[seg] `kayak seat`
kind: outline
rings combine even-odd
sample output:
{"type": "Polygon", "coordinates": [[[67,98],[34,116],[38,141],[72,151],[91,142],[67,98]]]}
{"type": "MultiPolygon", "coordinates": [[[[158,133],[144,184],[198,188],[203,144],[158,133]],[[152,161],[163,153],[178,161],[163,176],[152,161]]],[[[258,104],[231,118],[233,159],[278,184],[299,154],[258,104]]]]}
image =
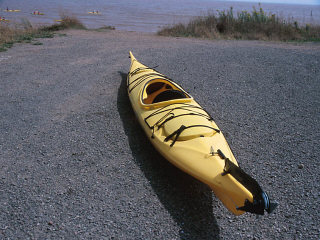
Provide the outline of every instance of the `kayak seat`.
{"type": "Polygon", "coordinates": [[[152,103],[156,103],[160,102],[165,101],[176,99],[181,99],[186,98],[185,94],[182,92],[178,90],[176,90],[170,89],[172,90],[167,90],[160,93],[155,97],[152,103]]]}
{"type": "Polygon", "coordinates": [[[156,82],[152,84],[151,84],[147,87],[146,92],[149,96],[150,95],[155,92],[161,89],[162,89],[165,84],[164,82],[156,82]]]}

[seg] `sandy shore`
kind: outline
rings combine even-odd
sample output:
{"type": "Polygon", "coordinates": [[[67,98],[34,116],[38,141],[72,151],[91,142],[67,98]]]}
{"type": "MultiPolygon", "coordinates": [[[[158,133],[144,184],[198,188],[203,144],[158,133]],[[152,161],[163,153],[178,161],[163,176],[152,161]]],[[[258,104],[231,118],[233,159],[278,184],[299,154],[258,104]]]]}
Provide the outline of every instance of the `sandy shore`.
{"type": "Polygon", "coordinates": [[[114,31],[104,32],[82,31],[67,31],[65,36],[57,36],[52,39],[41,39],[42,45],[18,44],[0,56],[0,239],[251,239],[318,239],[320,221],[318,210],[320,203],[319,135],[320,91],[320,44],[297,44],[239,41],[213,41],[159,37],[149,34],[114,31]],[[236,217],[229,213],[206,186],[177,169],[156,153],[137,123],[126,94],[125,79],[130,63],[127,55],[130,49],[141,62],[149,66],[157,66],[158,71],[172,78],[190,92],[213,117],[226,136],[242,168],[255,177],[270,197],[280,203],[274,214],[258,217],[248,214],[236,217]]]}

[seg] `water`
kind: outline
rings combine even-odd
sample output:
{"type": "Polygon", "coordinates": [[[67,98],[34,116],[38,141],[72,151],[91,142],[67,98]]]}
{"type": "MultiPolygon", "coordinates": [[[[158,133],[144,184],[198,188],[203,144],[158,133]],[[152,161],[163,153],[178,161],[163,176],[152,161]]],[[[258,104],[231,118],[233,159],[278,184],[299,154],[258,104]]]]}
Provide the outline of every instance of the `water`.
{"type": "MultiPolygon", "coordinates": [[[[253,6],[259,8],[258,3],[248,2],[234,2],[211,0],[89,0],[0,0],[1,16],[12,21],[20,22],[22,18],[28,19],[34,26],[48,24],[53,24],[54,20],[58,20],[63,13],[70,16],[74,15],[89,28],[96,28],[104,26],[115,26],[116,29],[123,30],[145,32],[156,32],[163,26],[182,22],[183,24],[195,16],[204,15],[209,12],[229,9],[232,5],[235,11],[247,10],[251,11],[253,6]],[[7,7],[10,9],[20,9],[22,12],[13,13],[3,12],[7,7]],[[30,14],[37,10],[46,14],[42,16],[36,16],[30,14]],[[91,15],[87,12],[97,10],[102,14],[100,15],[91,15]]],[[[293,18],[301,23],[307,23],[320,24],[320,5],[304,5],[263,3],[261,6],[266,11],[278,14],[286,19],[293,18]]]]}

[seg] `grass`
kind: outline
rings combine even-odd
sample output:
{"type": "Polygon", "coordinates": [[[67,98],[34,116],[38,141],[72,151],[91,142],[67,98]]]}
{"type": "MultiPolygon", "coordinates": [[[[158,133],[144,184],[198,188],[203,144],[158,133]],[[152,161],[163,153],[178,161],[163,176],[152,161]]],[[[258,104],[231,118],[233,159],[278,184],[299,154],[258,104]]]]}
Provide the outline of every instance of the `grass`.
{"type": "MultiPolygon", "coordinates": [[[[73,17],[63,16],[60,23],[38,28],[33,28],[31,24],[27,20],[23,20],[22,24],[18,24],[13,26],[6,23],[4,24],[0,24],[0,52],[5,51],[13,46],[14,43],[22,43],[20,42],[30,43],[37,38],[51,38],[54,36],[54,32],[60,30],[73,28],[78,29],[85,29],[85,26],[77,19],[73,17]]],[[[33,45],[41,45],[38,41],[33,45]]]]}
{"type": "Polygon", "coordinates": [[[292,41],[315,41],[320,42],[320,25],[301,25],[295,21],[291,22],[279,17],[274,14],[268,14],[260,7],[258,11],[254,6],[252,12],[242,11],[235,14],[232,7],[229,10],[219,11],[216,14],[212,13],[202,17],[198,17],[194,19],[187,24],[179,24],[161,29],[157,35],[183,37],[193,37],[215,39],[235,39],[258,40],[292,41]]]}

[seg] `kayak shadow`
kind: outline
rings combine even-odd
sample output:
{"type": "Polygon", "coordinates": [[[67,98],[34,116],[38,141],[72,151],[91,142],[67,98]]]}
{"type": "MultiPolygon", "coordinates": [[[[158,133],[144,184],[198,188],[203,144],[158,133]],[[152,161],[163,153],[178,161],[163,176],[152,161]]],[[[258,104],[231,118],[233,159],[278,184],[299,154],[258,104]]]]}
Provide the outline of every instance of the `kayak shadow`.
{"type": "Polygon", "coordinates": [[[213,205],[212,193],[209,187],[193,178],[180,170],[171,164],[158,153],[147,138],[134,114],[130,101],[127,94],[126,83],[127,73],[119,72],[122,79],[118,92],[117,101],[117,106],[123,125],[126,134],[129,140],[129,143],[135,163],[139,166],[141,170],[149,182],[160,201],[180,228],[179,234],[181,239],[220,239],[219,234],[219,227],[212,211],[213,205]]]}

